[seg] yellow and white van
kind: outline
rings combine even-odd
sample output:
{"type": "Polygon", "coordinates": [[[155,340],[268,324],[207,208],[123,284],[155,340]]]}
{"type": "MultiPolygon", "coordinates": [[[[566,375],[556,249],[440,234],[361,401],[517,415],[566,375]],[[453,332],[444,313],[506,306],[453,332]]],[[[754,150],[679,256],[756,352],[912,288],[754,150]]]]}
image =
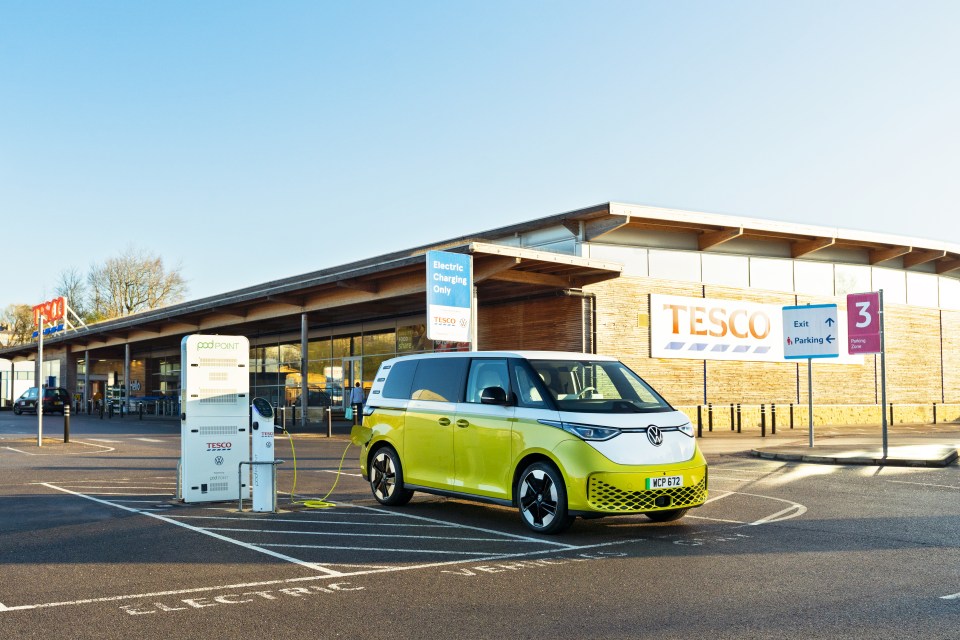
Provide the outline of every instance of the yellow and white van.
{"type": "Polygon", "coordinates": [[[642,379],[615,358],[579,353],[518,351],[440,353],[405,356],[385,361],[378,371],[365,406],[363,424],[353,429],[352,440],[361,447],[360,466],[377,500],[386,505],[405,505],[416,491],[515,506],[527,527],[541,534],[564,531],[575,518],[641,513],[656,521],[672,521],[707,500],[707,467],[688,416],[674,409],[642,379]]]}

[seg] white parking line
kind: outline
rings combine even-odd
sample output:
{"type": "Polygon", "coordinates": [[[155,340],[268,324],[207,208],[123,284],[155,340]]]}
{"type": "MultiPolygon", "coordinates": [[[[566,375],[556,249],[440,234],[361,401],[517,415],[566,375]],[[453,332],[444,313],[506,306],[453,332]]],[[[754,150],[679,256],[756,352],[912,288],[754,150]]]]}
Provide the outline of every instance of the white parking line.
{"type": "MultiPolygon", "coordinates": [[[[398,539],[405,538],[428,540],[441,540],[457,542],[465,541],[478,542],[507,542],[509,541],[502,538],[478,538],[442,536],[394,534],[384,534],[345,532],[285,530],[250,529],[225,527],[208,527],[201,530],[208,531],[230,531],[250,533],[297,535],[334,536],[365,537],[398,539]]],[[[519,541],[511,539],[509,542],[521,542],[542,543],[542,540],[527,540],[519,541]]],[[[377,551],[382,549],[371,549],[377,551]]],[[[272,546],[266,544],[262,546],[272,546]]],[[[352,549],[355,547],[347,547],[352,549]]]]}
{"type": "MultiPolygon", "coordinates": [[[[328,524],[362,526],[431,528],[455,528],[455,525],[445,524],[391,523],[387,524],[375,521],[346,521],[306,519],[298,519],[278,517],[276,518],[263,518],[256,520],[262,522],[281,523],[328,524]]],[[[217,520],[223,520],[251,522],[250,517],[211,516],[197,515],[183,515],[173,513],[171,517],[190,519],[217,520]]],[[[338,515],[327,511],[324,515],[338,515]]]]}
{"type": "Polygon", "coordinates": [[[889,480],[884,480],[890,483],[907,484],[923,486],[952,489],[956,490],[960,490],[960,487],[951,485],[946,485],[930,483],[912,482],[907,481],[889,480]]]}
{"type": "Polygon", "coordinates": [[[546,540],[541,538],[535,538],[478,527],[453,523],[445,523],[442,521],[420,516],[413,515],[408,513],[399,514],[389,511],[362,505],[355,505],[356,508],[365,509],[384,514],[396,515],[417,520],[435,523],[449,524],[457,528],[469,529],[491,534],[508,537],[512,539],[537,542],[566,549],[572,549],[576,548],[575,546],[550,540],[546,540]]]}
{"type": "Polygon", "coordinates": [[[451,555],[468,555],[477,560],[483,559],[498,555],[495,553],[491,553],[464,551],[455,551],[420,549],[378,548],[351,546],[309,545],[283,544],[273,543],[275,544],[263,544],[260,546],[269,547],[334,550],[350,550],[370,552],[411,553],[451,555]]]}
{"type": "Polygon", "coordinates": [[[164,442],[164,440],[148,438],[144,437],[138,437],[133,439],[141,441],[144,441],[142,442],[160,443],[164,442]]]}
{"type": "Polygon", "coordinates": [[[138,513],[194,531],[254,551],[284,560],[330,576],[337,576],[342,575],[340,572],[323,567],[317,564],[308,562],[269,550],[250,543],[243,542],[224,536],[163,516],[112,502],[66,489],[47,483],[40,483],[48,488],[134,513],[138,513]]]}

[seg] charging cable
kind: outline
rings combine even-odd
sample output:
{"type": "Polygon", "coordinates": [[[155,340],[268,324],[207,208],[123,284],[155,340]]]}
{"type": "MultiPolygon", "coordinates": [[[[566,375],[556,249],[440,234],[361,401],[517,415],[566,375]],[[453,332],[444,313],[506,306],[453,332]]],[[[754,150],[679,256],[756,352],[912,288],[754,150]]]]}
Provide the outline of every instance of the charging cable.
{"type": "Polygon", "coordinates": [[[297,504],[305,506],[306,508],[323,509],[335,507],[335,503],[326,501],[333,492],[338,484],[346,454],[353,443],[349,442],[344,450],[339,462],[334,483],[330,490],[321,499],[295,500],[295,492],[297,481],[297,465],[294,445],[291,434],[284,428],[282,428],[283,433],[287,436],[290,444],[293,461],[293,485],[290,495],[290,500],[291,504],[297,504]]]}

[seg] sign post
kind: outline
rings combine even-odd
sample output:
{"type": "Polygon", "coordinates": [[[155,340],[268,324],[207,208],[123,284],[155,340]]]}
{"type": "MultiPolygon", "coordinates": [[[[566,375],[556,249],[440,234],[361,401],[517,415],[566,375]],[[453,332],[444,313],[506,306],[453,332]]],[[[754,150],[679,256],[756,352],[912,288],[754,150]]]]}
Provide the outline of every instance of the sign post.
{"type": "Polygon", "coordinates": [[[888,428],[886,408],[886,389],[885,346],[883,308],[883,289],[876,292],[853,294],[847,295],[848,315],[848,347],[850,353],[881,353],[881,406],[883,455],[885,459],[888,454],[888,428]]]}
{"type": "Polygon", "coordinates": [[[786,306],[782,308],[783,316],[784,359],[806,359],[808,366],[808,404],[809,426],[809,447],[814,447],[813,391],[812,380],[812,359],[817,358],[835,358],[839,356],[839,341],[836,336],[838,332],[836,328],[838,313],[836,304],[824,304],[820,305],[786,306]]]}
{"type": "Polygon", "coordinates": [[[438,251],[429,251],[426,256],[427,328],[427,338],[433,340],[443,340],[457,342],[470,342],[472,349],[476,348],[473,338],[473,296],[472,255],[438,251]]]}

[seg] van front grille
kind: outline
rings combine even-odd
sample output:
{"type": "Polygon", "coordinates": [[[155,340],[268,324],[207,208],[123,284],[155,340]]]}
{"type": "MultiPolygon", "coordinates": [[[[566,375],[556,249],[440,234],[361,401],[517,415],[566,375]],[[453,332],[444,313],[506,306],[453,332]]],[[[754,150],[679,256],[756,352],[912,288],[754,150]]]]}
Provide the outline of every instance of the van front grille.
{"type": "Polygon", "coordinates": [[[706,478],[702,479],[698,484],[687,487],[634,491],[621,489],[592,475],[588,487],[588,500],[591,506],[597,510],[611,512],[645,512],[666,509],[673,509],[697,506],[706,501],[706,478]]]}

